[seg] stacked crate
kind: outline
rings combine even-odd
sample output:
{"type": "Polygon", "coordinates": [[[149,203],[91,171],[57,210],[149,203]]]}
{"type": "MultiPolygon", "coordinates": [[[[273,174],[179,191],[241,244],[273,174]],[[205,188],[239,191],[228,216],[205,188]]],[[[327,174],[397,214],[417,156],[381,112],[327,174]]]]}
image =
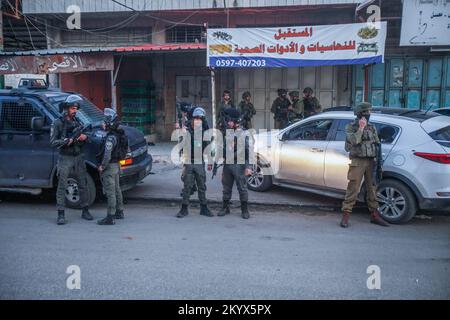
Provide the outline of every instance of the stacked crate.
{"type": "Polygon", "coordinates": [[[129,81],[123,81],[120,88],[121,94],[122,116],[122,123],[136,128],[141,131],[144,135],[148,135],[152,133],[152,125],[155,121],[155,100],[153,87],[150,81],[140,80],[131,80],[129,81]]]}

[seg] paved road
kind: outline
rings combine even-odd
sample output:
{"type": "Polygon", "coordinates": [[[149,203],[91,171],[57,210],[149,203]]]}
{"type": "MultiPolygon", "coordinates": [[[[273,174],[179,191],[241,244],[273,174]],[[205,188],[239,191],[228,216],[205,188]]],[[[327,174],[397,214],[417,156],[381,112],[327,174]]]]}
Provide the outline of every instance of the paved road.
{"type": "MultiPolygon", "coordinates": [[[[183,220],[173,217],[179,207],[161,203],[131,203],[127,205],[126,219],[113,226],[101,226],[80,219],[78,211],[69,210],[68,215],[69,225],[55,226],[54,205],[43,200],[24,205],[18,201],[2,201],[0,207],[0,299],[276,299],[361,299],[411,299],[450,298],[450,217],[438,216],[431,219],[415,219],[407,225],[384,228],[369,224],[367,213],[354,213],[351,228],[345,230],[338,227],[339,216],[336,212],[312,210],[281,212],[269,207],[252,207],[253,217],[247,221],[241,219],[236,208],[231,216],[210,218],[197,215],[199,208],[192,208],[189,216],[183,220]],[[78,265],[81,270],[81,290],[69,290],[66,286],[66,268],[71,265],[78,265]],[[381,290],[368,290],[366,284],[368,276],[366,270],[369,265],[379,265],[381,272],[381,290]]],[[[103,216],[105,204],[97,204],[91,211],[97,219],[103,216]]]]}

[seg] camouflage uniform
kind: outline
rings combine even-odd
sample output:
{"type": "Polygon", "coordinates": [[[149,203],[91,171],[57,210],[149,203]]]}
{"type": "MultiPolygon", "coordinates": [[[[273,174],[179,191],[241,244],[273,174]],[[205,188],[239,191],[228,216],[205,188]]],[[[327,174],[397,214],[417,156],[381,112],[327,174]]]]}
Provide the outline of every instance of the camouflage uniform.
{"type": "MultiPolygon", "coordinates": [[[[190,134],[190,139],[189,136],[183,138],[183,160],[184,164],[181,178],[183,182],[182,199],[182,207],[187,208],[191,194],[193,193],[193,189],[196,184],[197,188],[198,196],[201,207],[201,215],[212,216],[207,208],[206,188],[206,179],[205,160],[203,154],[204,150],[208,147],[209,142],[203,140],[206,126],[201,129],[200,134],[195,132],[191,125],[186,132],[190,134]]],[[[179,214],[178,217],[182,217],[187,214],[187,210],[184,214],[179,214]]]]}
{"type": "Polygon", "coordinates": [[[219,213],[219,217],[229,213],[229,204],[232,197],[232,190],[235,182],[238,190],[241,204],[242,216],[247,219],[249,216],[247,207],[248,199],[247,178],[245,175],[245,169],[251,169],[252,167],[249,161],[250,154],[249,149],[249,137],[246,130],[239,128],[235,130],[235,135],[230,143],[224,136],[223,143],[223,150],[224,162],[222,175],[223,197],[223,210],[219,213]],[[239,141],[243,141],[243,146],[239,146],[239,141]]]}
{"type": "Polygon", "coordinates": [[[366,189],[366,195],[367,205],[371,214],[371,222],[383,226],[389,225],[383,220],[378,211],[378,203],[376,197],[376,190],[377,188],[374,173],[375,159],[378,155],[377,148],[380,147],[380,141],[375,127],[367,121],[366,126],[361,131],[359,122],[362,117],[369,119],[371,107],[371,103],[363,102],[355,108],[355,114],[359,117],[346,126],[346,134],[345,149],[349,154],[351,161],[348,172],[348,184],[345,197],[342,206],[342,214],[341,227],[347,228],[349,217],[356,202],[360,189],[361,183],[364,177],[366,189]]]}
{"type": "Polygon", "coordinates": [[[219,104],[217,111],[217,129],[218,129],[224,133],[226,130],[226,125],[224,117],[224,111],[228,108],[235,108],[235,107],[231,100],[227,103],[226,104],[224,100],[222,100],[219,104]]]}
{"type": "Polygon", "coordinates": [[[295,121],[303,119],[304,109],[303,110],[304,107],[302,103],[301,104],[299,99],[293,99],[299,97],[299,92],[297,91],[291,91],[289,94],[291,98],[292,104],[292,108],[293,109],[288,112],[288,120],[289,124],[295,122],[295,121]]]}
{"type": "Polygon", "coordinates": [[[359,128],[358,118],[346,126],[346,137],[345,148],[350,154],[351,163],[349,167],[348,176],[349,181],[344,202],[343,201],[342,211],[351,212],[356,202],[357,197],[359,193],[362,180],[364,178],[367,194],[367,204],[370,210],[375,210],[379,207],[376,198],[376,187],[374,182],[373,171],[374,159],[377,155],[376,144],[380,144],[376,129],[372,124],[368,123],[362,132],[359,128]]]}
{"type": "Polygon", "coordinates": [[[275,129],[282,129],[287,126],[288,122],[287,116],[288,110],[289,107],[291,103],[290,103],[289,99],[285,98],[277,97],[274,101],[271,108],[271,111],[274,115],[275,127],[275,129]]]}
{"type": "Polygon", "coordinates": [[[251,120],[252,118],[256,113],[256,111],[254,105],[250,102],[248,102],[244,100],[242,100],[239,105],[239,108],[243,122],[243,128],[247,130],[252,128],[252,124],[251,120]]]}
{"type": "Polygon", "coordinates": [[[119,162],[120,160],[117,154],[118,143],[118,139],[115,134],[109,133],[106,138],[103,158],[101,164],[103,170],[100,175],[103,188],[103,192],[107,198],[107,215],[113,216],[118,212],[121,217],[124,209],[123,201],[123,197],[119,182],[120,172],[120,166],[119,162]]]}
{"type": "Polygon", "coordinates": [[[322,112],[322,107],[319,101],[316,97],[312,97],[309,99],[304,98],[299,100],[299,104],[298,108],[302,110],[303,110],[304,119],[312,115],[322,112]]]}
{"type": "Polygon", "coordinates": [[[87,183],[87,172],[83,152],[83,146],[86,142],[75,141],[69,146],[64,146],[65,142],[64,139],[69,137],[76,128],[82,125],[75,119],[60,118],[54,121],[51,128],[50,143],[52,147],[59,147],[59,154],[57,166],[58,185],[56,194],[57,206],[57,210],[64,210],[66,201],[66,192],[68,181],[68,176],[72,173],[77,177],[81,208],[87,208],[89,199],[88,200],[87,183]]]}

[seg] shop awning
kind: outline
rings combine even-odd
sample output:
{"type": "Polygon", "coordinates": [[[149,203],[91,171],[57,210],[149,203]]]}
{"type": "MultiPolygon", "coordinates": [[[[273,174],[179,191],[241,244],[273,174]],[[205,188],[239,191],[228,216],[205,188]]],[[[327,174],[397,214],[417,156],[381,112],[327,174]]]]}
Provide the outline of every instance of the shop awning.
{"type": "Polygon", "coordinates": [[[206,43],[185,43],[183,44],[149,44],[137,46],[131,46],[119,47],[115,48],[114,52],[136,52],[157,51],[161,52],[170,51],[193,50],[206,50],[206,43]]]}
{"type": "Polygon", "coordinates": [[[206,50],[206,44],[202,43],[186,43],[184,44],[148,44],[137,46],[111,47],[97,48],[82,47],[70,48],[61,48],[37,50],[26,51],[0,52],[0,74],[9,74],[32,73],[39,74],[106,70],[114,70],[113,54],[134,53],[159,52],[194,51],[199,50],[206,50]]]}

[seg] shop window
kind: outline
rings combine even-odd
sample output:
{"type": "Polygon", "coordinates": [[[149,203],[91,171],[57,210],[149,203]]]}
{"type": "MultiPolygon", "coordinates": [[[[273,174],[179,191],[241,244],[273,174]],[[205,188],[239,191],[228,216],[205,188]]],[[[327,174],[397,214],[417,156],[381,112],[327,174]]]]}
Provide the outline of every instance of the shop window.
{"type": "Polygon", "coordinates": [[[166,34],[168,43],[202,43],[206,42],[206,33],[205,29],[201,26],[179,26],[172,28],[168,29],[166,34]]]}

